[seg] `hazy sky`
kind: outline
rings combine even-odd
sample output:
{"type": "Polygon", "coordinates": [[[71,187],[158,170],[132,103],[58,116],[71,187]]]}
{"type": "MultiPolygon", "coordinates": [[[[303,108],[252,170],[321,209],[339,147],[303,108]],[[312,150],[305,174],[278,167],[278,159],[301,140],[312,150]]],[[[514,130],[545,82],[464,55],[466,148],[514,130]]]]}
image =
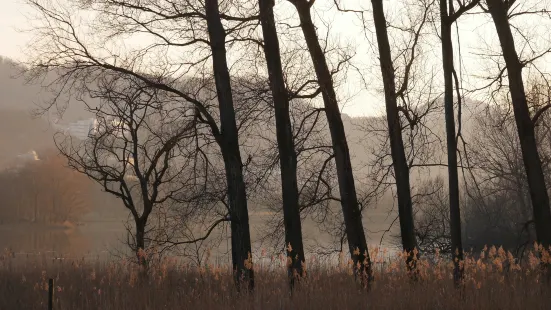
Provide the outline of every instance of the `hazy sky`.
{"type": "Polygon", "coordinates": [[[0,47],[0,55],[6,56],[17,59],[21,49],[24,46],[28,39],[28,35],[16,32],[16,28],[24,25],[26,18],[22,15],[25,12],[26,6],[22,4],[23,2],[19,0],[2,0],[2,8],[0,11],[0,32],[3,44],[0,47]]]}
{"type": "MultiPolygon", "coordinates": [[[[353,46],[357,53],[354,59],[354,65],[363,72],[368,83],[367,87],[361,82],[359,76],[355,72],[350,73],[349,79],[340,93],[341,97],[349,98],[342,112],[355,116],[379,114],[383,108],[383,101],[380,91],[380,72],[377,66],[376,49],[365,37],[358,19],[352,14],[336,13],[332,6],[333,0],[317,0],[315,6],[318,17],[331,23],[333,37],[353,46]]],[[[487,69],[488,62],[484,62],[477,54],[484,48],[483,42],[488,42],[496,51],[496,40],[495,29],[488,16],[477,15],[463,17],[458,25],[458,29],[461,40],[462,69],[465,88],[481,81],[475,76],[487,74],[487,69]]],[[[23,0],[1,0],[2,4],[0,11],[0,31],[1,37],[0,54],[21,61],[21,51],[30,38],[30,34],[17,31],[28,25],[27,17],[29,10],[23,0]]],[[[539,40],[540,44],[549,44],[549,30],[550,23],[543,23],[532,18],[522,21],[531,34],[537,33],[544,36],[544,40],[539,40]]],[[[435,42],[431,48],[425,47],[424,53],[430,58],[425,65],[440,75],[440,46],[435,42]]],[[[398,18],[406,14],[395,5],[396,0],[390,0],[385,3],[389,19],[398,18]]],[[[352,0],[339,1],[350,8],[357,8],[359,4],[366,9],[370,9],[370,1],[352,0]]],[[[280,0],[276,0],[276,9],[285,9],[287,4],[280,0]]],[[[317,26],[323,31],[323,24],[318,22],[317,26]]],[[[546,1],[533,1],[537,4],[546,1]]],[[[374,33],[367,35],[373,37],[374,33]]]]}

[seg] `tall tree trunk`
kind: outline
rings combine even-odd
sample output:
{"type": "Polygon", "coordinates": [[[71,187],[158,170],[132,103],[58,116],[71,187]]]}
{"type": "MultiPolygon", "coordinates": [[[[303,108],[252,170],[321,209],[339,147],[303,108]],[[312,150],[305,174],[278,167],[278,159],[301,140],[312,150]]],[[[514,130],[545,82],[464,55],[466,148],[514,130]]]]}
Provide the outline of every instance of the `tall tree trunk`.
{"type": "Polygon", "coordinates": [[[459,284],[463,277],[463,265],[460,263],[463,259],[463,252],[461,228],[461,221],[459,197],[459,189],[457,155],[457,145],[455,123],[453,95],[453,73],[454,67],[452,38],[451,34],[453,21],[449,18],[448,9],[448,3],[452,12],[453,5],[446,0],[440,0],[441,37],[442,43],[442,50],[443,68],[445,88],[444,100],[448,162],[450,222],[452,249],[452,257],[454,265],[454,283],[459,284]]]}
{"type": "Polygon", "coordinates": [[[232,260],[236,284],[239,290],[242,281],[246,282],[249,289],[254,289],[254,274],[252,266],[252,255],[246,192],[243,175],[241,156],[239,146],[235,112],[226,55],[225,40],[226,34],[221,22],[218,4],[218,0],[206,0],[205,4],[208,30],[212,54],[214,75],[219,105],[221,129],[221,136],[219,140],[225,165],[230,211],[231,226],[232,260]]]}
{"type": "Polygon", "coordinates": [[[549,199],[546,187],[545,179],[538,150],[534,129],[534,125],[531,118],[528,106],[523,82],[522,71],[522,66],[515,48],[514,40],[507,14],[509,8],[506,5],[502,0],[487,0],[488,8],[494,22],[500,42],[507,69],[509,85],[515,119],[517,127],[525,169],[529,186],[538,243],[543,244],[546,248],[551,245],[551,215],[549,199]]]}
{"type": "Polygon", "coordinates": [[[303,270],[304,254],[300,213],[299,208],[299,197],[297,181],[297,155],[296,155],[290,116],[289,101],[285,84],[281,60],[279,44],[273,9],[274,0],[259,0],[260,17],[264,40],[264,49],[275,110],[276,129],[278,146],[280,158],[285,237],[285,242],[288,248],[287,256],[291,263],[288,269],[292,288],[296,277],[302,276],[303,270]]]}
{"type": "Polygon", "coordinates": [[[376,31],[379,52],[379,56],[382,75],[384,85],[386,110],[393,166],[395,174],[398,200],[398,206],[401,235],[403,250],[408,253],[407,260],[407,265],[409,270],[415,270],[415,266],[414,253],[417,247],[415,235],[409,174],[409,169],[404,149],[396,94],[395,77],[387,29],[387,25],[384,13],[383,0],[372,0],[373,14],[376,31]]]}
{"type": "Polygon", "coordinates": [[[367,277],[367,282],[371,282],[373,276],[366,238],[362,221],[362,215],[359,207],[348,146],[343,123],[341,116],[331,75],[314,26],[310,10],[313,1],[299,0],[291,0],[298,12],[304,37],[312,60],[324,102],[324,107],[330,131],[335,159],[342,207],[350,253],[355,266],[360,266],[356,271],[362,278],[367,277]]]}

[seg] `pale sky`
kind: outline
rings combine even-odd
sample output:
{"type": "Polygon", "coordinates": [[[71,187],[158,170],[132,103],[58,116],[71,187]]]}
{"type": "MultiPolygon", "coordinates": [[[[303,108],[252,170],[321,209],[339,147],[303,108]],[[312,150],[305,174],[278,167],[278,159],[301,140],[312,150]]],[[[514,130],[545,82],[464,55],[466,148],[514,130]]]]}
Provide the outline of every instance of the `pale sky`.
{"type": "MultiPolygon", "coordinates": [[[[330,10],[333,0],[318,0],[314,6],[320,17],[327,21],[331,21],[332,36],[355,47],[356,53],[353,63],[361,70],[368,82],[367,86],[360,82],[359,76],[355,72],[350,73],[346,86],[340,90],[340,96],[350,98],[343,108],[343,112],[355,116],[381,114],[383,107],[383,98],[380,92],[380,72],[377,66],[378,61],[373,51],[377,49],[366,40],[359,21],[355,16],[350,14],[336,13],[334,9],[330,10]]],[[[481,42],[490,42],[494,51],[497,50],[495,44],[497,40],[495,29],[488,16],[477,15],[462,17],[458,26],[461,41],[462,69],[465,88],[480,81],[475,76],[487,74],[487,63],[477,55],[484,46],[481,42]]],[[[23,33],[17,30],[25,28],[29,23],[25,14],[29,14],[29,9],[23,0],[0,0],[2,4],[0,11],[0,32],[1,36],[0,55],[9,57],[16,60],[21,60],[22,51],[31,37],[29,33],[23,33]]],[[[537,41],[546,48],[550,48],[549,31],[551,23],[531,18],[521,21],[527,27],[529,34],[537,33],[544,37],[537,41]]],[[[436,43],[430,48],[425,48],[424,53],[430,57],[425,65],[440,74],[441,67],[439,63],[441,55],[440,45],[436,43]]],[[[398,0],[390,0],[385,2],[388,19],[401,17],[404,13],[394,5],[398,0]]],[[[359,4],[366,9],[370,9],[370,1],[352,0],[340,0],[344,5],[350,8],[357,8],[359,4]]],[[[286,9],[285,0],[276,0],[276,9],[286,9]]],[[[549,1],[534,1],[538,6],[538,3],[549,6],[549,1]]],[[[541,60],[542,64],[549,62],[549,57],[541,60]]],[[[323,25],[318,22],[317,26],[323,29],[323,25]]],[[[457,41],[453,42],[457,51],[457,41]]]]}
{"type": "Polygon", "coordinates": [[[0,32],[2,44],[0,46],[0,55],[1,55],[16,59],[20,59],[20,52],[28,40],[29,35],[17,32],[16,28],[25,25],[26,19],[23,14],[26,10],[26,7],[21,0],[2,0],[2,5],[0,11],[0,32]]]}

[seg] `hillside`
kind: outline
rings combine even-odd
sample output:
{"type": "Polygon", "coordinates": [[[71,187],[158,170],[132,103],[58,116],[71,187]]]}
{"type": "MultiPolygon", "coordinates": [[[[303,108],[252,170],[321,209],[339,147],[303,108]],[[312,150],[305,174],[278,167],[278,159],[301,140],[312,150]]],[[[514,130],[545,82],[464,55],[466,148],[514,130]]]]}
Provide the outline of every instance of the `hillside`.
{"type": "MultiPolygon", "coordinates": [[[[36,112],[43,111],[44,103],[49,101],[51,94],[37,83],[27,83],[22,74],[25,67],[6,58],[0,57],[0,110],[13,110],[24,111],[34,115],[36,112]]],[[[75,121],[81,119],[89,118],[91,115],[87,113],[72,99],[66,106],[66,97],[62,96],[58,100],[60,103],[58,107],[52,109],[43,117],[51,122],[59,117],[58,109],[63,111],[62,119],[66,121],[75,121]]],[[[47,83],[54,80],[54,76],[49,76],[42,82],[47,83]]]]}
{"type": "Polygon", "coordinates": [[[29,112],[22,109],[1,109],[0,114],[0,167],[2,167],[19,155],[34,150],[38,151],[49,148],[54,147],[53,138],[53,131],[47,122],[42,119],[37,119],[32,117],[29,112]]]}

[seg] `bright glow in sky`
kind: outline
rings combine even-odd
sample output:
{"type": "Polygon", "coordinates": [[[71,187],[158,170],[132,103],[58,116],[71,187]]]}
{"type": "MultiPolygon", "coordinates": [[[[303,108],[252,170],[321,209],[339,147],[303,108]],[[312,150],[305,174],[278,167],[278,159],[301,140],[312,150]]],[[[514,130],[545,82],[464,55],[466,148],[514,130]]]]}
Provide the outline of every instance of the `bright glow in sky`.
{"type": "MultiPolygon", "coordinates": [[[[316,12],[315,16],[324,20],[330,22],[332,37],[337,38],[342,42],[352,44],[357,52],[353,60],[355,66],[361,70],[368,85],[363,84],[357,72],[351,72],[346,85],[340,89],[339,95],[344,98],[348,98],[342,112],[355,116],[359,116],[379,114],[384,110],[383,97],[381,93],[380,72],[377,66],[378,62],[376,51],[376,47],[372,45],[373,40],[367,40],[358,19],[355,15],[336,12],[333,6],[333,0],[317,0],[315,6],[316,12]]],[[[462,17],[458,25],[458,30],[461,41],[462,69],[465,88],[472,87],[481,81],[477,77],[488,73],[488,60],[484,61],[476,54],[481,52],[482,48],[497,51],[495,29],[488,16],[478,15],[462,17]]],[[[2,6],[0,12],[0,33],[1,37],[0,54],[18,60],[22,60],[22,51],[32,36],[28,33],[17,31],[28,25],[27,17],[29,13],[29,9],[23,0],[2,0],[2,6]]],[[[538,42],[551,47],[550,30],[551,23],[529,17],[518,22],[530,30],[529,35],[538,35],[538,42]]],[[[439,75],[441,67],[440,63],[441,55],[440,45],[436,41],[431,48],[425,48],[424,54],[429,55],[427,65],[433,68],[439,75]]],[[[389,19],[401,17],[404,13],[397,8],[396,3],[404,0],[387,0],[385,4],[389,19]]],[[[370,1],[352,0],[339,0],[348,8],[358,8],[371,9],[370,1]]],[[[284,0],[276,0],[276,9],[282,10],[289,9],[290,5],[284,0]]],[[[318,21],[319,34],[324,30],[324,25],[318,21]]],[[[550,61],[548,56],[540,61],[545,64],[550,61]]],[[[531,0],[527,2],[538,4],[542,2],[531,0]]],[[[456,54],[457,58],[457,41],[455,41],[456,54]]],[[[434,31],[430,27],[425,31],[434,31]]],[[[368,34],[372,39],[375,34],[368,34]]],[[[519,53],[523,47],[519,46],[519,53]]]]}

